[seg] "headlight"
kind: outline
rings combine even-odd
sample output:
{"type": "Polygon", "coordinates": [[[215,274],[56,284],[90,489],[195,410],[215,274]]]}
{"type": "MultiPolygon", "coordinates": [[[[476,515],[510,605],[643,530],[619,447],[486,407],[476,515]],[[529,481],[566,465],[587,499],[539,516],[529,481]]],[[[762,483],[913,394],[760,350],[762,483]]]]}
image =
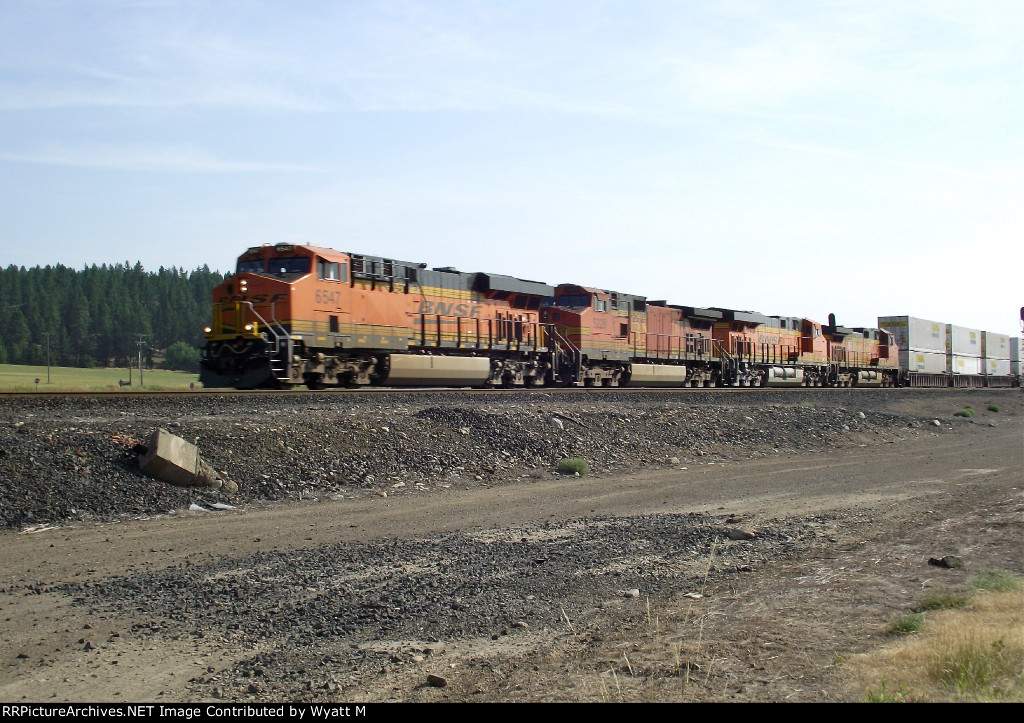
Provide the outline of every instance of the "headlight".
{"type": "Polygon", "coordinates": [[[243,327],[246,332],[252,332],[254,328],[252,324],[247,324],[243,327]]]}
{"type": "Polygon", "coordinates": [[[213,330],[211,326],[205,326],[203,330],[205,334],[211,334],[213,330]]]}

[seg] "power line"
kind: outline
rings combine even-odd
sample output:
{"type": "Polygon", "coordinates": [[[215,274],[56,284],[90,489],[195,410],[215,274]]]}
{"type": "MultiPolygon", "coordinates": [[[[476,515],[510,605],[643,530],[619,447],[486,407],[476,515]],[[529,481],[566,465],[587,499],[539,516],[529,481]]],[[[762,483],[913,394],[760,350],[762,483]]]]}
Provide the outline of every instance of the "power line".
{"type": "Polygon", "coordinates": [[[144,340],[145,334],[138,334],[137,344],[139,348],[138,355],[138,364],[140,379],[140,389],[143,385],[143,373],[142,354],[142,350],[146,343],[144,340]]]}

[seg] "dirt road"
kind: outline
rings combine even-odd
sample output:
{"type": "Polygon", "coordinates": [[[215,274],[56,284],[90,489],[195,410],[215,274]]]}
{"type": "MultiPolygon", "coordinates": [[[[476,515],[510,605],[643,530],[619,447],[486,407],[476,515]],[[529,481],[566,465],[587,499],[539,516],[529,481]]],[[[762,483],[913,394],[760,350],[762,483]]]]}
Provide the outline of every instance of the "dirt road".
{"type": "MultiPolygon", "coordinates": [[[[844,687],[843,660],[885,642],[885,625],[928,587],[962,587],[973,570],[1001,568],[1024,574],[1024,427],[1019,398],[1006,393],[1003,411],[954,428],[921,426],[881,440],[870,434],[841,448],[687,464],[625,476],[526,479],[511,485],[303,503],[259,504],[224,513],[196,513],[4,534],[0,581],[0,700],[64,701],[305,700],[387,701],[608,700],[859,700],[864,692],[844,687]],[[929,556],[962,556],[964,568],[947,570],[927,565],[929,556]],[[426,684],[428,674],[446,679],[444,688],[426,684]]],[[[904,404],[914,414],[936,414],[950,405],[916,398],[904,404]]]]}

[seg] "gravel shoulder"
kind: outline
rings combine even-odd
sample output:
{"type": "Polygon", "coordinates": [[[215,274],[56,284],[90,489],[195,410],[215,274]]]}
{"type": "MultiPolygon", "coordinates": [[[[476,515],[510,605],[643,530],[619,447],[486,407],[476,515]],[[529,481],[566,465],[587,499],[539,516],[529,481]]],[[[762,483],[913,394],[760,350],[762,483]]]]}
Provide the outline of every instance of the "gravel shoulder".
{"type": "Polygon", "coordinates": [[[886,643],[885,625],[928,587],[962,588],[973,571],[997,567],[1022,574],[1024,428],[1020,390],[847,392],[824,390],[801,395],[757,391],[748,395],[518,395],[467,399],[452,394],[199,399],[159,402],[5,402],[0,409],[3,541],[0,582],[0,700],[343,700],[347,701],[860,700],[844,675],[843,660],[886,643]],[[122,442],[170,422],[242,486],[232,512],[188,512],[188,505],[214,501],[139,476],[122,442]],[[596,475],[565,479],[550,472],[560,456],[587,457],[596,475]],[[927,565],[929,556],[961,555],[966,567],[946,571],[927,565]],[[971,421],[950,416],[968,403],[979,412],[971,421]],[[445,679],[445,687],[427,684],[428,674],[445,679]],[[729,539],[738,530],[752,532],[752,539],[729,539]],[[1001,412],[983,411],[994,400],[1001,412]]]}

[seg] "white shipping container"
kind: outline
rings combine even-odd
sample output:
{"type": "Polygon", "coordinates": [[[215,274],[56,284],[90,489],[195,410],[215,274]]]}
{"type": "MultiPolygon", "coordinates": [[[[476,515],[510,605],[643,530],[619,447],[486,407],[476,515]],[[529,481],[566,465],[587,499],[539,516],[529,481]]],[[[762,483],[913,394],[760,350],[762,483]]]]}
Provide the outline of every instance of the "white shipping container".
{"type": "Polygon", "coordinates": [[[952,354],[947,357],[947,371],[952,374],[981,375],[982,371],[982,359],[977,356],[969,356],[952,354]]]}
{"type": "Polygon", "coordinates": [[[949,324],[947,326],[946,348],[947,354],[958,356],[968,356],[981,357],[981,331],[949,324]]]}
{"type": "Polygon", "coordinates": [[[946,356],[944,352],[924,351],[901,351],[899,353],[899,361],[901,369],[906,369],[912,372],[934,374],[941,374],[947,371],[946,356]]]}
{"type": "Polygon", "coordinates": [[[901,350],[909,350],[946,352],[946,344],[947,324],[909,316],[890,316],[888,317],[878,317],[878,327],[894,334],[897,347],[901,350]]]}
{"type": "Polygon", "coordinates": [[[1010,359],[1010,337],[1006,335],[986,331],[982,331],[981,342],[982,356],[987,359],[1010,359]]]}
{"type": "Polygon", "coordinates": [[[984,374],[990,376],[1007,376],[1011,374],[1011,363],[1009,359],[984,359],[983,364],[984,374]]]}

